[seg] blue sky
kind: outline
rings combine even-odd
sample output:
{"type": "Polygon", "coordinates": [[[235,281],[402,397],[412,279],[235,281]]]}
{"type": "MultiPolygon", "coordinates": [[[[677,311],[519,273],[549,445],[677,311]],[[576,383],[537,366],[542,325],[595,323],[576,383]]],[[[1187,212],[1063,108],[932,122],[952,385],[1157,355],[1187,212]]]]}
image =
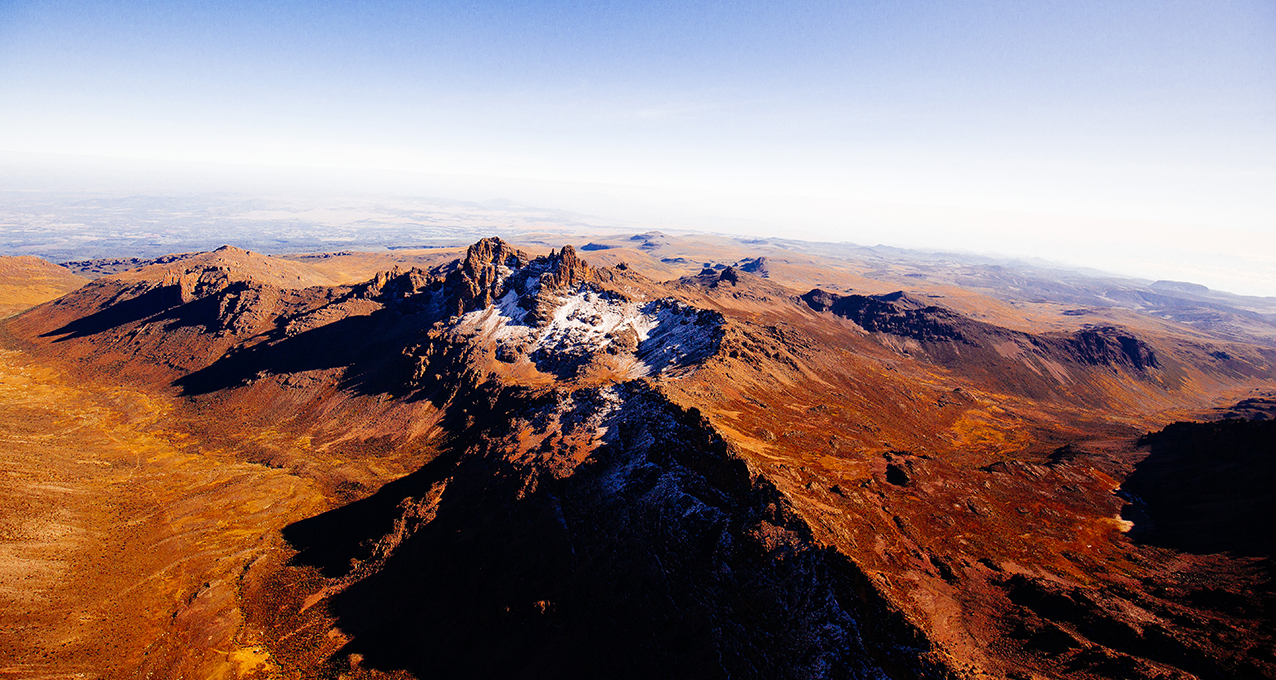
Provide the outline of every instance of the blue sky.
{"type": "Polygon", "coordinates": [[[1157,278],[1191,278],[1245,292],[1276,293],[1276,2],[1251,2],[394,2],[328,3],[31,2],[0,0],[0,154],[60,154],[71,165],[76,156],[294,168],[369,169],[648,188],[646,195],[683,207],[690,227],[697,214],[813,238],[1038,255],[1157,278]],[[1155,258],[1137,248],[1160,238],[1155,258]]]}

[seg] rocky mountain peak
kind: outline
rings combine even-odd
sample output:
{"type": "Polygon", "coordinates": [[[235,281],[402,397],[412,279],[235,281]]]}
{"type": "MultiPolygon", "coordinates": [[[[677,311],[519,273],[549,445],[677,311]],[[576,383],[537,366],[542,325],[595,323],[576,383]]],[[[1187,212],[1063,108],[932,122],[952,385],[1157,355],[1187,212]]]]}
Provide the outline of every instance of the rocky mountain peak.
{"type": "Polygon", "coordinates": [[[532,259],[527,254],[512,247],[498,238],[486,238],[470,246],[462,263],[449,277],[449,282],[455,287],[454,298],[458,315],[491,306],[512,289],[518,292],[526,308],[535,308],[540,295],[574,289],[597,278],[596,270],[579,257],[572,246],[566,244],[560,252],[552,250],[548,255],[532,259]]]}
{"type": "Polygon", "coordinates": [[[459,315],[472,310],[487,307],[500,297],[504,283],[514,271],[524,268],[529,263],[529,257],[498,238],[485,238],[470,246],[459,268],[455,270],[449,278],[454,287],[455,314],[459,315]]]}
{"type": "Polygon", "coordinates": [[[526,254],[514,248],[499,238],[491,237],[480,240],[469,247],[462,263],[462,269],[473,277],[480,277],[485,273],[494,271],[500,268],[511,270],[520,268],[526,265],[530,259],[526,254]]]}
{"type": "Polygon", "coordinates": [[[836,294],[830,293],[819,288],[816,288],[801,296],[802,300],[812,309],[817,312],[822,312],[830,310],[835,302],[840,296],[836,294]]]}
{"type": "MultiPolygon", "coordinates": [[[[1275,386],[1270,348],[1196,335],[1122,311],[1122,327],[1094,309],[1090,324],[1026,313],[911,282],[918,293],[855,294],[843,287],[861,279],[819,271],[825,289],[796,288],[816,271],[795,253],[764,281],[765,262],[649,234],[629,242],[669,249],[671,270],[697,274],[663,281],[586,264],[570,245],[534,258],[493,237],[448,254],[369,256],[315,265],[233,249],[170,256],[114,273],[0,324],[10,425],[0,435],[41,474],[11,481],[10,490],[93,481],[56,496],[111,504],[100,525],[75,530],[74,565],[109,549],[121,568],[80,570],[46,620],[133,593],[87,630],[112,643],[98,667],[79,661],[95,648],[66,646],[75,667],[104,675],[213,675],[190,658],[238,659],[249,632],[258,676],[285,669],[297,677],[508,677],[1191,678],[1276,677],[1269,624],[1276,600],[1260,559],[1272,552],[1261,518],[1270,515],[1274,428],[1240,421],[1168,429],[1134,444],[1136,429],[1243,391],[1275,386]],[[35,408],[46,396],[87,400],[64,416],[35,408]],[[45,374],[81,378],[73,391],[39,384],[45,374]],[[364,269],[391,259],[427,268],[364,269]],[[109,420],[130,430],[90,429],[109,420]],[[187,541],[190,526],[211,528],[187,541]]],[[[1271,399],[1256,393],[1227,414],[1253,413],[1271,399]]],[[[32,625],[29,648],[43,654],[52,636],[32,625]]],[[[655,264],[637,251],[639,271],[655,264]]]]}
{"type": "Polygon", "coordinates": [[[564,288],[573,288],[593,279],[595,275],[594,269],[577,256],[575,249],[570,245],[566,245],[557,253],[551,250],[546,262],[547,270],[541,277],[541,285],[543,289],[557,290],[564,288]]]}

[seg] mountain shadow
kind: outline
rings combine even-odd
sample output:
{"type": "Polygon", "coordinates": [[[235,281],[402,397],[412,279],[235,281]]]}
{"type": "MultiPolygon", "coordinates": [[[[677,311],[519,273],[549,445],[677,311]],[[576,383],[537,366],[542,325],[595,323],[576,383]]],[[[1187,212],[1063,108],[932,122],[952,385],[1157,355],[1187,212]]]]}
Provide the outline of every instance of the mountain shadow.
{"type": "Polygon", "coordinates": [[[551,474],[511,462],[497,444],[509,413],[549,407],[555,400],[526,402],[523,391],[485,392],[462,407],[473,426],[448,453],[368,499],[295,524],[284,535],[300,552],[295,559],[349,583],[327,603],[350,641],[336,656],[360,655],[364,666],[387,671],[406,670],[419,677],[826,678],[933,677],[924,638],[878,596],[863,573],[838,552],[815,545],[805,523],[788,510],[781,494],[767,482],[751,480],[748,470],[697,412],[681,410],[641,384],[631,383],[615,388],[625,402],[606,422],[616,433],[583,464],[568,473],[551,474]]]}
{"type": "Polygon", "coordinates": [[[291,336],[284,335],[252,346],[232,349],[210,365],[181,377],[174,382],[185,396],[201,395],[240,386],[267,375],[339,368],[346,370],[340,387],[360,393],[402,392],[406,389],[402,376],[408,363],[403,351],[411,338],[422,330],[419,325],[395,310],[383,309],[367,315],[350,316],[291,336]]]}
{"type": "Polygon", "coordinates": [[[58,342],[95,335],[114,328],[137,322],[161,313],[175,306],[182,304],[180,289],[176,286],[163,286],[153,288],[135,297],[111,304],[93,313],[76,319],[54,330],[41,334],[41,337],[53,337],[58,342]]]}
{"type": "Polygon", "coordinates": [[[1149,446],[1151,451],[1122,485],[1122,491],[1130,501],[1122,515],[1135,523],[1131,538],[1151,544],[1199,554],[1226,552],[1250,556],[1272,556],[1276,538],[1270,518],[1276,517],[1276,421],[1232,420],[1202,423],[1179,422],[1142,438],[1141,443],[1149,446]]]}

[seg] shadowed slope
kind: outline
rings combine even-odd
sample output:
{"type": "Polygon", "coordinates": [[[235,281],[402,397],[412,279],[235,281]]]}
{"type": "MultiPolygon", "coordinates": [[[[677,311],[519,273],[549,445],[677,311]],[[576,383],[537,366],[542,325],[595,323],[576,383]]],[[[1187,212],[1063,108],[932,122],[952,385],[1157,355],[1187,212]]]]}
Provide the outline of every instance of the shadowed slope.
{"type": "MultiPolygon", "coordinates": [[[[1228,556],[1204,557],[1129,541],[1114,491],[1137,459],[1133,436],[1168,422],[1167,412],[1215,405],[1240,392],[1276,384],[1264,349],[1236,343],[1222,347],[1143,325],[1052,326],[1044,333],[1002,308],[995,325],[912,294],[801,294],[783,279],[791,264],[740,260],[661,284],[626,266],[595,269],[566,248],[535,259],[496,239],[484,239],[451,264],[382,273],[356,285],[303,287],[269,259],[227,249],[105,279],[2,325],[38,353],[95,377],[180,392],[188,441],[280,471],[326,495],[328,511],[292,523],[284,533],[298,553],[272,552],[236,591],[248,622],[287,676],[316,677],[627,675],[737,677],[1185,677],[1270,673],[1263,622],[1245,611],[1217,611],[1165,589],[1206,577],[1228,594],[1266,583],[1228,556]]],[[[618,251],[657,253],[674,242],[650,233],[618,251]]]]}
{"type": "MultiPolygon", "coordinates": [[[[751,481],[745,465],[697,414],[684,412],[641,385],[629,384],[597,393],[530,395],[517,390],[493,394],[488,386],[452,407],[482,425],[453,441],[451,451],[370,498],[287,528],[284,535],[301,550],[295,562],[320,567],[339,583],[329,605],[350,640],[335,659],[358,653],[365,667],[409,670],[419,677],[613,677],[878,678],[883,665],[896,678],[930,677],[924,642],[868,588],[864,575],[838,553],[817,546],[771,484],[751,481]],[[539,412],[551,411],[566,397],[585,431],[600,408],[610,433],[584,466],[552,475],[515,464],[504,441],[539,412]],[[385,531],[374,547],[355,541],[385,531]]],[[[564,426],[565,439],[579,433],[564,426]]]]}
{"type": "Polygon", "coordinates": [[[1211,423],[1176,423],[1161,431],[1145,436],[1140,442],[1150,447],[1150,454],[1137,464],[1121,488],[1134,502],[1126,508],[1125,517],[1135,522],[1133,537],[1157,545],[1199,553],[1232,552],[1243,555],[1272,557],[1276,548],[1276,531],[1268,521],[1276,515],[1276,420],[1228,420],[1211,423]]]}

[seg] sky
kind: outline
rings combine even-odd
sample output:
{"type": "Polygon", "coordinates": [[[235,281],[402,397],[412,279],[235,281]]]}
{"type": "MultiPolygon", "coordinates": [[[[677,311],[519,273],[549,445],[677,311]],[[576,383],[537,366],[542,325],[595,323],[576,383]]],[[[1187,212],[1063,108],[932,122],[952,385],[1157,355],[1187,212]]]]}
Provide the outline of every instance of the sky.
{"type": "Polygon", "coordinates": [[[752,234],[1042,257],[1144,277],[1187,279],[1242,293],[1276,295],[1276,3],[1214,1],[854,2],[446,2],[75,2],[0,0],[0,161],[59,165],[69,172],[160,163],[222,168],[228,176],[243,167],[343,178],[393,175],[404,192],[450,187],[565,208],[752,234]]]}

